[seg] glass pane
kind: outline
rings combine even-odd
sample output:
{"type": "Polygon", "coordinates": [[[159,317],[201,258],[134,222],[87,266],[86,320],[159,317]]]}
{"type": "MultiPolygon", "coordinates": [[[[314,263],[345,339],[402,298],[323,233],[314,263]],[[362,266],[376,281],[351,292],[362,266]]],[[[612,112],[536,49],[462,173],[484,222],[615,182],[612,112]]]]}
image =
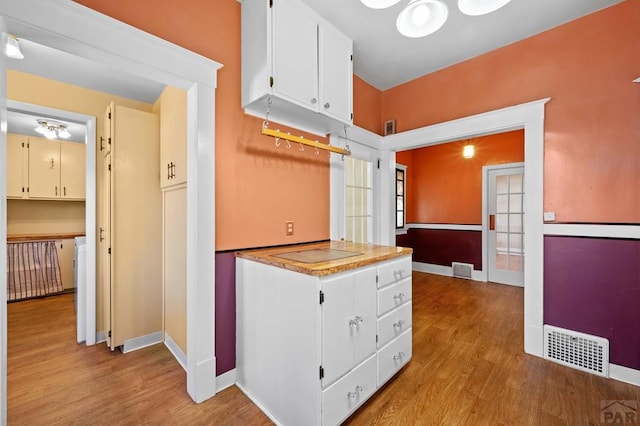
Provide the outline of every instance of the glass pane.
{"type": "Polygon", "coordinates": [[[354,159],[350,157],[345,158],[345,184],[348,186],[353,186],[354,182],[354,159]]]}
{"type": "Polygon", "coordinates": [[[509,252],[512,253],[522,253],[522,234],[509,234],[509,252]]]}
{"type": "Polygon", "coordinates": [[[372,187],[371,180],[371,163],[369,162],[363,161],[362,164],[363,182],[363,186],[367,187],[368,188],[372,187]]]}
{"type": "Polygon", "coordinates": [[[506,251],[508,247],[507,248],[508,236],[510,234],[504,233],[497,233],[496,236],[496,249],[506,251]]]}
{"type": "Polygon", "coordinates": [[[509,196],[507,195],[498,195],[496,198],[496,212],[499,213],[507,213],[508,211],[508,206],[509,196]]]}
{"type": "Polygon", "coordinates": [[[354,218],[354,225],[353,242],[361,242],[362,234],[362,219],[360,218],[354,218]]]}
{"type": "Polygon", "coordinates": [[[404,182],[400,181],[397,181],[396,184],[396,195],[403,195],[404,193],[404,182]]]}
{"type": "Polygon", "coordinates": [[[404,179],[404,171],[402,170],[396,170],[396,179],[400,181],[403,181],[404,179]]]}
{"type": "Polygon", "coordinates": [[[508,232],[509,230],[508,216],[510,216],[506,214],[496,214],[496,231],[501,232],[508,232]]]}
{"type": "Polygon", "coordinates": [[[355,204],[354,211],[354,215],[362,215],[363,211],[362,210],[362,191],[357,189],[355,190],[354,191],[354,206],[355,204]]]}
{"type": "Polygon", "coordinates": [[[523,191],[523,175],[521,174],[516,174],[514,175],[510,175],[510,185],[509,192],[512,193],[522,193],[523,191]]]}
{"type": "Polygon", "coordinates": [[[399,211],[403,211],[404,209],[404,201],[403,197],[399,196],[401,197],[397,197],[397,201],[396,210],[399,211]]]}
{"type": "Polygon", "coordinates": [[[354,172],[355,176],[354,181],[354,185],[359,187],[363,186],[362,162],[361,160],[360,160],[354,159],[354,172]]]}
{"type": "Polygon", "coordinates": [[[365,215],[371,214],[371,211],[369,203],[369,197],[371,192],[372,191],[368,189],[363,191],[362,195],[363,199],[363,211],[365,215]]]}
{"type": "Polygon", "coordinates": [[[504,270],[508,268],[508,256],[505,254],[496,253],[496,268],[504,270]]]}
{"type": "Polygon", "coordinates": [[[523,232],[522,223],[522,214],[518,213],[516,214],[510,214],[509,217],[509,232],[517,232],[519,233],[523,232]]]}
{"type": "Polygon", "coordinates": [[[521,272],[523,269],[523,257],[520,255],[510,255],[509,258],[509,270],[512,271],[517,272],[521,272]]]}
{"type": "Polygon", "coordinates": [[[369,236],[369,231],[371,228],[371,218],[363,218],[362,221],[363,226],[362,235],[362,240],[359,242],[366,243],[371,243],[369,236]]]}
{"type": "Polygon", "coordinates": [[[404,212],[397,212],[396,223],[396,227],[399,228],[404,227],[404,212]]]}
{"type": "Polygon", "coordinates": [[[345,210],[345,214],[348,216],[352,216],[354,213],[353,209],[354,195],[354,189],[352,188],[346,188],[345,191],[345,204],[346,202],[345,210]]]}
{"type": "Polygon", "coordinates": [[[353,241],[353,234],[354,236],[353,227],[353,219],[349,218],[346,219],[345,233],[345,237],[347,241],[353,241]]]}
{"type": "Polygon", "coordinates": [[[505,194],[509,192],[509,180],[508,182],[509,177],[506,175],[504,176],[497,176],[496,179],[496,191],[499,195],[500,193],[505,194]]]}
{"type": "Polygon", "coordinates": [[[514,194],[516,195],[510,195],[509,198],[509,211],[513,213],[518,213],[523,211],[522,208],[522,195],[518,194],[514,194]]]}

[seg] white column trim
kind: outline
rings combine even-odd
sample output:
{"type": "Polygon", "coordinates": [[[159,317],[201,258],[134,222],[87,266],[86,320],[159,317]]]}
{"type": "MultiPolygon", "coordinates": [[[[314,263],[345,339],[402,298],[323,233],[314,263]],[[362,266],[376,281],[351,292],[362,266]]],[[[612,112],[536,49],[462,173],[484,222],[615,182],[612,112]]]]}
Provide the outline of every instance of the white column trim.
{"type": "MultiPolygon", "coordinates": [[[[6,173],[2,172],[0,176],[0,425],[6,425],[7,421],[7,222],[6,173]]],[[[7,99],[6,74],[7,60],[5,55],[0,52],[0,170],[6,171],[6,157],[7,147],[6,140],[7,118],[7,99]]],[[[0,38],[2,46],[6,46],[7,38],[5,23],[0,19],[0,38]]]]}
{"type": "Polygon", "coordinates": [[[640,239],[640,225],[612,225],[590,224],[554,224],[548,223],[544,225],[544,235],[588,237],[605,238],[630,239],[640,239]]]}
{"type": "MultiPolygon", "coordinates": [[[[0,24],[7,31],[17,35],[28,34],[30,39],[41,44],[137,75],[188,90],[188,117],[189,129],[187,139],[188,174],[187,207],[187,290],[188,316],[187,320],[188,346],[187,388],[190,396],[198,403],[215,394],[214,282],[215,222],[214,194],[215,188],[214,176],[215,154],[214,129],[214,92],[217,82],[217,70],[223,65],[71,1],[65,0],[22,0],[0,2],[0,24]],[[53,15],[65,19],[50,19],[53,15]]],[[[6,290],[0,290],[0,329],[2,333],[0,370],[0,411],[5,419],[6,403],[6,290]]],[[[0,165],[5,158],[6,140],[6,60],[0,58],[0,119],[4,119],[0,133],[0,165]]],[[[1,173],[0,178],[0,242],[6,240],[6,176],[1,173]]],[[[6,289],[6,246],[0,243],[0,287],[6,289]]]]}

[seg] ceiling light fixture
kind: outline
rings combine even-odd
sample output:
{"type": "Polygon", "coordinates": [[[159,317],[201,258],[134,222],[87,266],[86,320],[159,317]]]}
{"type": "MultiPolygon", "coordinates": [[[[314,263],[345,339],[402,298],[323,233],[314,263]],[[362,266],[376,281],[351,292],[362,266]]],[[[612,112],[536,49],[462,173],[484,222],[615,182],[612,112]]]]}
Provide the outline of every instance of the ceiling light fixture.
{"type": "Polygon", "coordinates": [[[66,139],[72,136],[71,135],[67,128],[67,124],[62,123],[54,120],[37,119],[38,126],[33,130],[42,135],[48,139],[55,139],[59,138],[66,139]]]}
{"type": "Polygon", "coordinates": [[[20,49],[19,45],[18,40],[15,36],[11,34],[7,34],[7,40],[5,50],[7,57],[15,59],[23,59],[24,57],[20,49]]]}
{"type": "Polygon", "coordinates": [[[472,16],[477,16],[487,14],[497,10],[505,5],[512,0],[458,0],[458,7],[462,13],[472,16]]]}
{"type": "Polygon", "coordinates": [[[448,16],[448,8],[441,0],[413,0],[399,13],[396,24],[398,30],[403,36],[414,38],[422,37],[433,33],[443,26],[448,16]]]}
{"type": "Polygon", "coordinates": [[[360,0],[362,4],[370,8],[377,9],[382,9],[390,7],[398,3],[401,0],[360,0]]]}

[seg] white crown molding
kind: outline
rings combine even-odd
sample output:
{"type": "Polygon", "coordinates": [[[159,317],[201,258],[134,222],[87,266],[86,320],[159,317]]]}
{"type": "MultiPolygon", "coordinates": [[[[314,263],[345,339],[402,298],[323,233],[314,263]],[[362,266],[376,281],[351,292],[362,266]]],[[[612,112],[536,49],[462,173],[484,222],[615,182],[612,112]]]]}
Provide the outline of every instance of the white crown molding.
{"type": "Polygon", "coordinates": [[[545,236],[565,236],[588,237],[604,238],[627,239],[640,239],[640,225],[611,225],[589,224],[552,224],[548,223],[544,225],[544,232],[545,236]]]}

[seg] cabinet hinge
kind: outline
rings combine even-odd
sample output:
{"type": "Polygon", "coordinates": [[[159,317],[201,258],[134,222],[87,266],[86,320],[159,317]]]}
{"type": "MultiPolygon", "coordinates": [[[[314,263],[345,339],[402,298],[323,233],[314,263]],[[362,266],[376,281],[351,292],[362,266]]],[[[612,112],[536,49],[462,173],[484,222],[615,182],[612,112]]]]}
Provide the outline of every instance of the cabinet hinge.
{"type": "Polygon", "coordinates": [[[27,193],[31,192],[30,191],[29,187],[27,187],[27,193]]]}
{"type": "Polygon", "coordinates": [[[353,120],[353,113],[351,113],[350,116],[351,116],[351,120],[353,120]]]}
{"type": "Polygon", "coordinates": [[[269,80],[270,87],[273,87],[274,85],[274,79],[272,75],[271,77],[270,75],[269,80]]]}
{"type": "Polygon", "coordinates": [[[111,112],[109,112],[108,115],[108,119],[111,119],[111,112]]]}
{"type": "Polygon", "coordinates": [[[319,378],[321,381],[324,377],[324,369],[321,365],[319,368],[319,378]]]}
{"type": "Polygon", "coordinates": [[[376,285],[379,281],[379,278],[377,274],[376,277],[376,285]]]}
{"type": "Polygon", "coordinates": [[[350,60],[353,61],[353,54],[350,55],[350,60]]]}
{"type": "Polygon", "coordinates": [[[23,149],[25,146],[24,141],[22,144],[23,149]]]}
{"type": "Polygon", "coordinates": [[[381,167],[381,160],[379,157],[377,160],[377,168],[380,169],[381,167]]]}
{"type": "Polygon", "coordinates": [[[108,144],[111,145],[111,137],[109,137],[108,140],[108,144]]]}
{"type": "Polygon", "coordinates": [[[108,165],[108,170],[111,171],[111,164],[108,165]]]}
{"type": "Polygon", "coordinates": [[[324,293],[325,292],[321,291],[319,293],[319,304],[323,304],[325,299],[324,297],[324,293]]]}
{"type": "Polygon", "coordinates": [[[112,333],[110,329],[108,332],[108,337],[111,338],[112,337],[112,333]]]}
{"type": "Polygon", "coordinates": [[[108,254],[111,255],[111,248],[108,248],[108,254]]]}
{"type": "Polygon", "coordinates": [[[269,7],[272,8],[273,6],[273,0],[269,0],[269,7]]]}
{"type": "Polygon", "coordinates": [[[376,343],[378,343],[379,339],[378,335],[376,335],[376,343]]]}

